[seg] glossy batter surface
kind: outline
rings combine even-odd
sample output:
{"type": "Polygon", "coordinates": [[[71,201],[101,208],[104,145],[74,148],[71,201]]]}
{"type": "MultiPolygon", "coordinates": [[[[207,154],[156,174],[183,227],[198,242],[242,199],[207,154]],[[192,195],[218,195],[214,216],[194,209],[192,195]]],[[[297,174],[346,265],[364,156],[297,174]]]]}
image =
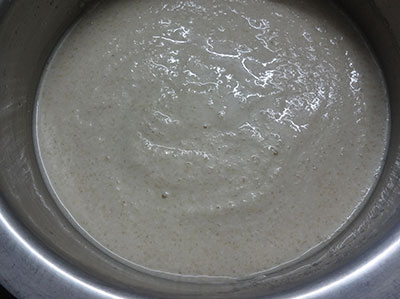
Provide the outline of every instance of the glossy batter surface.
{"type": "Polygon", "coordinates": [[[104,2],[84,16],[61,43],[44,74],[37,107],[37,135],[42,161],[54,191],[77,223],[102,245],[121,257],[145,268],[178,274],[239,277],[271,268],[300,256],[311,248],[326,240],[343,225],[365,198],[379,174],[384,158],[388,125],[388,104],[380,72],[365,42],[344,15],[325,1],[260,1],[256,0],[220,1],[121,1],[104,2]]]}

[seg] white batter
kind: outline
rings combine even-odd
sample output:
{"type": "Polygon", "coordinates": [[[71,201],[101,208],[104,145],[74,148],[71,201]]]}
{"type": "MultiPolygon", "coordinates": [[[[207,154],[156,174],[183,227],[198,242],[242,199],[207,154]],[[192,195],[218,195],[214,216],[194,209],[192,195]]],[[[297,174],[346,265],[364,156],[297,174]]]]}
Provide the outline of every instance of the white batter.
{"type": "Polygon", "coordinates": [[[388,104],[380,72],[366,44],[347,18],[326,1],[218,0],[121,1],[103,3],[82,18],[60,45],[45,72],[39,97],[37,115],[37,134],[41,157],[54,191],[78,224],[102,245],[121,257],[145,268],[177,274],[238,277],[271,268],[300,256],[313,247],[330,238],[348,219],[365,198],[380,172],[384,157],[388,124],[388,104]]]}

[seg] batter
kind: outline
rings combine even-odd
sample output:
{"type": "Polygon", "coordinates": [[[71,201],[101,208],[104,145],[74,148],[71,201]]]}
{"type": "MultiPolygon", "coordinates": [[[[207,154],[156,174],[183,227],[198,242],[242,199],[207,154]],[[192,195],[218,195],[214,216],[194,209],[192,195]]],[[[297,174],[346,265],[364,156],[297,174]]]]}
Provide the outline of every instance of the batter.
{"type": "Polygon", "coordinates": [[[384,158],[388,126],[388,103],[380,71],[366,43],[347,18],[327,1],[219,0],[118,1],[104,2],[84,15],[58,46],[43,76],[36,113],[38,148],[50,185],[74,221],[102,246],[137,267],[180,275],[240,277],[272,268],[297,258],[328,239],[344,225],[365,200],[380,172],[384,158]]]}

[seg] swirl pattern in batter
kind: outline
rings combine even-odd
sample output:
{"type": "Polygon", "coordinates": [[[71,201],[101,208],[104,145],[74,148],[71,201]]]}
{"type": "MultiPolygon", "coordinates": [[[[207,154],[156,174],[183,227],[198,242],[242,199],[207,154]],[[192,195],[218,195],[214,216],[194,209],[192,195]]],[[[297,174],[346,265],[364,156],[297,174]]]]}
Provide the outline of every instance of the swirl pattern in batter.
{"type": "Polygon", "coordinates": [[[332,236],[364,201],[380,172],[384,158],[388,125],[388,103],[380,71],[365,41],[342,13],[326,1],[220,0],[121,1],[104,2],[81,18],[58,47],[44,74],[37,107],[37,136],[43,166],[55,193],[76,222],[98,242],[119,256],[145,268],[174,274],[240,277],[271,268],[296,258],[332,236]]]}

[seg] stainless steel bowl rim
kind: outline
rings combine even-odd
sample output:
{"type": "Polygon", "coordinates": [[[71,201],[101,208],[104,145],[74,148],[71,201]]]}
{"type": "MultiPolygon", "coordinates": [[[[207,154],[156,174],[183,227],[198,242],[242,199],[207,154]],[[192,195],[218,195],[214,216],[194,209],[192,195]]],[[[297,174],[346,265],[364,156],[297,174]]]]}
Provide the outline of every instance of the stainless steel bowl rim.
{"type": "MultiPolygon", "coordinates": [[[[27,229],[16,217],[0,194],[0,283],[12,292],[16,297],[43,298],[144,298],[142,297],[110,286],[77,269],[48,248],[27,229]]],[[[397,224],[367,251],[339,269],[320,278],[294,289],[267,298],[364,298],[398,298],[400,291],[400,224],[397,224]]],[[[13,1],[9,0],[0,0],[0,20],[13,1]]]]}

